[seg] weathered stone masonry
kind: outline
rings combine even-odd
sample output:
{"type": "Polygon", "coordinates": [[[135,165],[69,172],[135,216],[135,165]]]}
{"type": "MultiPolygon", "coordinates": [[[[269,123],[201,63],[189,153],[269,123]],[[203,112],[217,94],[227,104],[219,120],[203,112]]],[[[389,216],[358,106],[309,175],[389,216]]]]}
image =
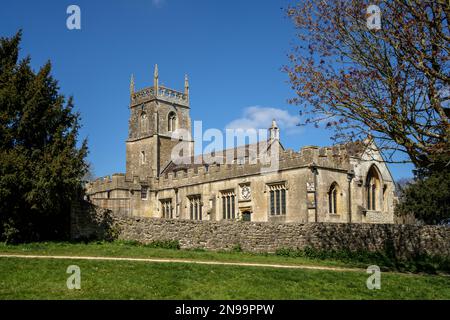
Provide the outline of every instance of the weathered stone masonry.
{"type": "MultiPolygon", "coordinates": [[[[295,223],[317,222],[356,223],[395,223],[394,210],[396,201],[394,179],[372,138],[329,147],[305,146],[297,150],[285,149],[280,139],[280,131],[275,118],[267,132],[267,137],[259,137],[255,142],[248,136],[248,144],[234,145],[234,137],[225,143],[222,150],[216,150],[194,155],[194,142],[192,138],[192,130],[190,114],[189,81],[185,76],[184,91],[173,90],[159,85],[159,72],[155,66],[153,85],[136,91],[133,78],[130,85],[130,104],[129,133],[126,143],[126,171],[92,181],[86,185],[86,193],[92,203],[98,207],[110,210],[115,214],[144,217],[218,221],[223,220],[241,220],[295,223]],[[184,146],[182,156],[171,156],[175,146],[184,146]],[[174,132],[184,132],[181,138],[174,132]],[[268,154],[272,160],[267,162],[268,154]]],[[[307,142],[309,137],[304,137],[303,142],[307,142]]]]}
{"type": "Polygon", "coordinates": [[[202,248],[210,250],[229,250],[238,245],[245,251],[254,252],[274,252],[278,249],[285,248],[298,248],[313,247],[318,249],[335,250],[354,250],[383,251],[388,247],[392,249],[398,257],[409,257],[419,254],[437,255],[450,258],[450,228],[439,226],[424,226],[385,224],[377,224],[295,223],[248,222],[240,221],[197,221],[173,219],[165,219],[119,215],[110,216],[102,210],[96,219],[88,218],[86,211],[73,220],[72,229],[74,238],[89,237],[96,233],[101,236],[107,233],[104,229],[108,224],[112,224],[114,230],[118,231],[118,239],[135,240],[146,243],[159,240],[178,240],[182,248],[202,248]],[[99,228],[95,230],[91,221],[97,221],[99,228]]]}

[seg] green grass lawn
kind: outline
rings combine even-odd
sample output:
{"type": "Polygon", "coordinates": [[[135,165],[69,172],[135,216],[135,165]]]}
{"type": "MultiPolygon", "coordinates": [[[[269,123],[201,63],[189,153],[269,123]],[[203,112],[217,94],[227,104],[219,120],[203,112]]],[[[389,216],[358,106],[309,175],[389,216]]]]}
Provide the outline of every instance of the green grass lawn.
{"type": "Polygon", "coordinates": [[[0,299],[450,299],[450,278],[441,276],[394,274],[382,274],[380,290],[368,290],[365,284],[368,275],[363,272],[343,272],[227,266],[212,266],[184,264],[133,262],[35,259],[0,258],[0,299]],[[69,290],[66,286],[66,268],[73,263],[81,268],[81,290],[69,290]]]}
{"type": "Polygon", "coordinates": [[[10,245],[0,244],[0,253],[34,254],[41,255],[58,255],[91,256],[126,257],[141,258],[167,258],[197,260],[232,262],[241,262],[272,263],[294,265],[313,265],[343,267],[357,267],[366,268],[368,264],[356,263],[347,263],[340,261],[312,259],[301,257],[290,257],[280,256],[273,254],[255,254],[243,252],[227,251],[218,252],[197,250],[178,250],[158,248],[153,248],[128,242],[116,241],[118,242],[96,242],[86,243],[50,242],[10,245]]]}
{"type": "MultiPolygon", "coordinates": [[[[383,272],[381,278],[381,290],[368,290],[366,286],[367,272],[346,272],[255,267],[207,265],[176,263],[159,263],[116,261],[102,261],[0,258],[0,299],[450,299],[450,277],[441,275],[406,274],[383,272]],[[67,275],[66,270],[71,263],[81,267],[81,290],[69,290],[66,286],[67,275]]],[[[175,258],[181,259],[317,265],[349,267],[349,265],[339,261],[317,260],[302,258],[294,258],[272,255],[255,255],[238,252],[208,252],[151,248],[124,243],[80,244],[58,243],[40,243],[14,246],[0,245],[0,253],[63,255],[175,258]]]]}

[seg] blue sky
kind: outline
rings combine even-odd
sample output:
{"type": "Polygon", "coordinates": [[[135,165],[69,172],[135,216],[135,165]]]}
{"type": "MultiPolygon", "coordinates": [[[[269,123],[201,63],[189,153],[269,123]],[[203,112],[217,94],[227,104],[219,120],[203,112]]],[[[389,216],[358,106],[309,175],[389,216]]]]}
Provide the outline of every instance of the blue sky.
{"type": "MultiPolygon", "coordinates": [[[[294,95],[281,68],[288,62],[286,55],[295,36],[292,24],[285,16],[283,10],[290,2],[270,0],[159,0],[29,1],[17,0],[4,3],[0,12],[0,36],[12,36],[19,28],[23,28],[22,55],[31,55],[33,68],[37,69],[48,60],[52,60],[54,77],[59,80],[62,94],[74,96],[76,108],[82,115],[81,138],[88,137],[90,151],[89,158],[98,177],[125,170],[125,141],[127,136],[130,74],[134,72],[137,89],[152,85],[154,64],[158,63],[160,83],[182,91],[186,72],[190,77],[191,120],[203,120],[203,129],[242,126],[268,127],[272,118],[277,118],[281,129],[281,139],[285,147],[296,150],[305,145],[332,145],[330,130],[295,127],[299,109],[285,102],[294,95]],[[66,26],[67,6],[77,4],[81,10],[81,30],[68,30],[66,26]]],[[[394,178],[411,177],[412,165],[390,165],[394,178]]]]}

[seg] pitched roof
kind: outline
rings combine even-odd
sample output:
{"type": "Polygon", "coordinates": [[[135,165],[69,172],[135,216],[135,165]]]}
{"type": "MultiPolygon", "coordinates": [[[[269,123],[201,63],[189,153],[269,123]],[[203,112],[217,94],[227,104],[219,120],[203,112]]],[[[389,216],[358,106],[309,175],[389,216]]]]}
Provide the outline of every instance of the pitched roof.
{"type": "Polygon", "coordinates": [[[203,154],[195,156],[186,157],[178,159],[177,164],[171,160],[165,165],[161,172],[161,174],[183,170],[187,170],[192,168],[196,168],[210,164],[207,160],[213,157],[218,158],[222,161],[216,161],[219,163],[226,164],[227,155],[231,153],[234,161],[243,156],[243,157],[248,158],[251,154],[251,153],[256,151],[257,155],[260,154],[260,150],[266,148],[265,152],[270,149],[272,145],[275,141],[279,143],[281,150],[285,150],[279,140],[275,140],[274,142],[270,143],[267,141],[261,141],[256,143],[239,146],[232,148],[221,150],[211,153],[203,154]]]}

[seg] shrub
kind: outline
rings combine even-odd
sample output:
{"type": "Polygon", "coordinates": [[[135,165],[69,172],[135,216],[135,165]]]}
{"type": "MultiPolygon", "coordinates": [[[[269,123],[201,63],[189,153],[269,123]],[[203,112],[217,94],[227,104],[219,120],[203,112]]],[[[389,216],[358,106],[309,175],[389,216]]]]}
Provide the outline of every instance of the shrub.
{"type": "Polygon", "coordinates": [[[128,246],[139,246],[144,245],[140,242],[135,240],[117,240],[113,242],[119,245],[128,246]]]}
{"type": "Polygon", "coordinates": [[[232,249],[232,252],[241,252],[243,251],[242,247],[240,243],[238,243],[234,245],[232,249]]]}
{"type": "Polygon", "coordinates": [[[19,230],[12,225],[11,223],[5,222],[3,225],[3,235],[2,235],[5,244],[12,244],[16,243],[18,238],[19,230]]]}

